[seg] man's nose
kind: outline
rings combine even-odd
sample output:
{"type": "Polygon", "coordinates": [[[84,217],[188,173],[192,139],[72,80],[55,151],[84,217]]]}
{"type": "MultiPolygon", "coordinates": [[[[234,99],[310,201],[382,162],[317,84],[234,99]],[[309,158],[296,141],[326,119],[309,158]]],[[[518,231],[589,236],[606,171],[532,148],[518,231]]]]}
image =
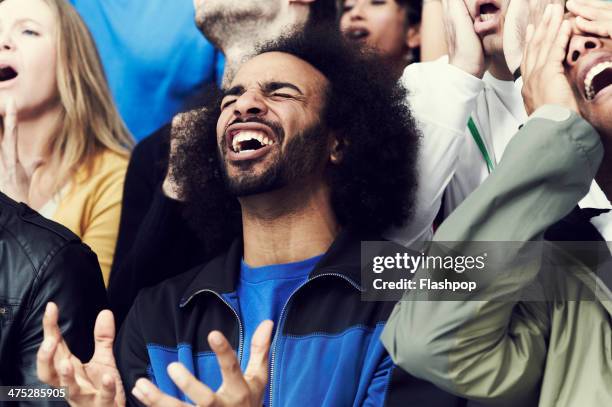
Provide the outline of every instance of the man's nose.
{"type": "Polygon", "coordinates": [[[267,107],[263,98],[258,92],[254,91],[247,91],[240,96],[236,101],[234,107],[235,107],[234,112],[235,115],[241,117],[252,115],[264,115],[267,111],[267,107]]]}
{"type": "Polygon", "coordinates": [[[566,62],[568,66],[574,66],[581,57],[585,55],[592,50],[599,49],[603,47],[603,43],[599,38],[595,37],[585,36],[579,35],[575,35],[571,38],[566,58],[566,62]]]}

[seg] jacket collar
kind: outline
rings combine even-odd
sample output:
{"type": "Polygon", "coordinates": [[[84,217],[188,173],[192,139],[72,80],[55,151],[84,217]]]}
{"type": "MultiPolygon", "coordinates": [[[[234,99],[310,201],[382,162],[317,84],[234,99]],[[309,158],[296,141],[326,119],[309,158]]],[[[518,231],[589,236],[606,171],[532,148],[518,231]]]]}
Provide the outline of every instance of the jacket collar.
{"type": "MultiPolygon", "coordinates": [[[[184,306],[197,294],[207,291],[213,291],[218,294],[224,294],[234,292],[240,275],[240,266],[243,255],[243,244],[242,239],[236,239],[232,244],[227,252],[218,256],[202,267],[183,294],[180,305],[184,306]]],[[[361,288],[361,242],[367,240],[384,240],[379,236],[362,236],[343,230],[338,235],[328,250],[314,268],[309,277],[310,279],[325,274],[333,273],[350,280],[361,288]]]]}

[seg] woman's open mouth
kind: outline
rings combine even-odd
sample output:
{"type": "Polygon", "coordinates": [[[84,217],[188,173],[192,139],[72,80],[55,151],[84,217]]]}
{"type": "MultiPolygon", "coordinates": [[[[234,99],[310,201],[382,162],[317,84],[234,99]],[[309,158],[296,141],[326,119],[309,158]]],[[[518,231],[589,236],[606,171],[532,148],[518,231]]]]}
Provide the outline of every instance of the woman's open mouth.
{"type": "Polygon", "coordinates": [[[345,37],[353,41],[365,41],[365,40],[369,35],[370,34],[368,30],[364,28],[356,27],[351,27],[344,32],[345,37]]]}
{"type": "Polygon", "coordinates": [[[0,66],[0,82],[6,82],[11,80],[17,77],[18,76],[18,72],[12,67],[7,65],[3,66],[0,66]]]}

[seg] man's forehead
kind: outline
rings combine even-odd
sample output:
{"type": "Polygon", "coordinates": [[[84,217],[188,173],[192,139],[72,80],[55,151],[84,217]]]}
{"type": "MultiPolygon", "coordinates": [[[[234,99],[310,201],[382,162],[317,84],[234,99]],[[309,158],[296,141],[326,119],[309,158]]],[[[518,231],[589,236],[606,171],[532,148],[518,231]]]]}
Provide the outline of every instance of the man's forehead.
{"type": "Polygon", "coordinates": [[[278,52],[271,52],[258,55],[243,64],[236,74],[231,83],[230,88],[240,86],[246,88],[272,82],[284,82],[293,84],[302,89],[306,90],[315,91],[326,85],[327,81],[324,75],[314,67],[307,62],[291,54],[278,52]]]}

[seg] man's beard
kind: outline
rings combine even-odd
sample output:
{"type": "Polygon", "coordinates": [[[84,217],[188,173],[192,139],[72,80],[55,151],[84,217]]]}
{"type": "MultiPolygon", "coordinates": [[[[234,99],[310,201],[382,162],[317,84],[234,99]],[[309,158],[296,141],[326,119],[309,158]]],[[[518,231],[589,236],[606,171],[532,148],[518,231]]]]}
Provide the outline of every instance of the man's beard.
{"type": "Polygon", "coordinates": [[[207,0],[201,10],[196,10],[196,23],[201,32],[215,45],[222,48],[230,44],[242,43],[250,44],[254,38],[258,38],[257,31],[265,31],[261,28],[264,27],[275,19],[280,11],[280,2],[268,0],[207,0]]]}
{"type": "MultiPolygon", "coordinates": [[[[324,160],[328,141],[323,128],[319,123],[306,129],[287,142],[285,150],[262,174],[254,175],[247,172],[243,175],[230,178],[227,173],[227,164],[223,158],[221,160],[224,164],[224,177],[226,186],[229,193],[234,196],[239,197],[264,193],[280,189],[313,175],[321,167],[324,160]]],[[[280,136],[279,142],[285,137],[280,136]]]]}

